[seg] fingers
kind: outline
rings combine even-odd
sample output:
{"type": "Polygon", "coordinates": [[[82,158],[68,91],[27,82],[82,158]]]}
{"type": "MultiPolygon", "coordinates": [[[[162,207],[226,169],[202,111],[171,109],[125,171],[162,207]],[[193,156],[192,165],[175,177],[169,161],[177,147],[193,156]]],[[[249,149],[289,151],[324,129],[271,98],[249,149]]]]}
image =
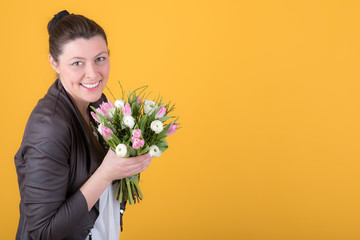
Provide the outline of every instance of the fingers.
{"type": "Polygon", "coordinates": [[[107,157],[107,163],[109,174],[115,178],[113,179],[119,179],[132,176],[141,172],[148,168],[152,160],[152,157],[148,154],[146,154],[139,156],[127,158],[121,158],[116,155],[112,150],[109,150],[107,157]]]}
{"type": "Polygon", "coordinates": [[[141,172],[148,168],[152,160],[151,156],[146,158],[143,158],[135,163],[131,163],[125,167],[132,170],[135,172],[134,174],[140,173],[141,172]]]}
{"type": "Polygon", "coordinates": [[[149,154],[140,155],[140,156],[125,158],[120,158],[116,156],[117,159],[121,161],[124,165],[129,167],[132,166],[139,166],[148,161],[151,161],[152,157],[151,158],[149,154]]]}
{"type": "Polygon", "coordinates": [[[144,164],[139,166],[134,166],[134,165],[125,169],[121,169],[124,171],[123,175],[124,176],[119,178],[128,177],[129,177],[137,174],[142,172],[147,169],[150,164],[150,162],[148,162],[144,164]]]}
{"type": "Polygon", "coordinates": [[[131,176],[135,174],[137,174],[141,172],[142,172],[148,168],[152,160],[152,157],[147,157],[149,158],[145,158],[144,161],[135,166],[134,165],[134,169],[135,173],[131,175],[131,176]]]}

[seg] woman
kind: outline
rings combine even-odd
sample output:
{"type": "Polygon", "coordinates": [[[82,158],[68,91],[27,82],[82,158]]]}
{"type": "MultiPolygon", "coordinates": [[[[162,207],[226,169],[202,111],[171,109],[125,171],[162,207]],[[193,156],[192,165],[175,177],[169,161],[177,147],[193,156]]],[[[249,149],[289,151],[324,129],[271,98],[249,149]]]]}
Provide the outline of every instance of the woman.
{"type": "Polygon", "coordinates": [[[118,239],[119,235],[120,212],[124,211],[124,204],[120,207],[113,197],[109,197],[112,193],[114,180],[131,176],[145,170],[149,165],[152,159],[148,154],[132,158],[120,158],[111,150],[106,151],[103,144],[91,127],[92,121],[89,114],[90,105],[96,107],[107,99],[102,93],[108,80],[110,66],[106,35],[101,27],[93,21],[81,15],[70,14],[66,11],[61,11],[48,24],[50,52],[49,57],[50,64],[58,74],[58,78],[49,89],[46,95],[38,103],[31,114],[26,127],[22,143],[15,157],[15,161],[21,198],[20,207],[20,219],[16,239],[118,239]]]}

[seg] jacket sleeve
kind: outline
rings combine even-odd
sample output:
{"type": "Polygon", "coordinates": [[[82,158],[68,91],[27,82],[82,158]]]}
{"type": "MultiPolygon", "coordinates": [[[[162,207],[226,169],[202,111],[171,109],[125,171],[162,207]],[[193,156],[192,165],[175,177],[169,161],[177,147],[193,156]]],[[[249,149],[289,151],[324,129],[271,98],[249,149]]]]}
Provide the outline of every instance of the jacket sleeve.
{"type": "Polygon", "coordinates": [[[32,239],[62,239],[71,234],[78,231],[90,228],[92,224],[86,201],[82,193],[78,189],[72,196],[67,196],[67,191],[69,179],[69,160],[71,148],[71,131],[64,121],[48,117],[44,117],[37,121],[31,124],[28,134],[25,140],[23,151],[23,157],[26,163],[25,170],[24,200],[25,210],[28,226],[28,232],[32,239]]]}

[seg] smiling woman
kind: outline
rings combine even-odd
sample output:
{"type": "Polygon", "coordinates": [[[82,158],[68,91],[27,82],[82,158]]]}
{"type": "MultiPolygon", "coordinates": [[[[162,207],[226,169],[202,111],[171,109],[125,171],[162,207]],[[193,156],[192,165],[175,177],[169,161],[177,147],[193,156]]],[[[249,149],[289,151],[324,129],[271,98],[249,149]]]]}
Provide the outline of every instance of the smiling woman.
{"type": "Polygon", "coordinates": [[[63,47],[62,54],[58,57],[58,61],[49,53],[49,60],[51,65],[58,74],[61,81],[65,89],[70,95],[83,116],[87,119],[88,115],[86,111],[90,102],[95,102],[100,98],[108,80],[110,65],[109,56],[106,42],[102,36],[94,36],[89,39],[79,38],[67,43],[63,47]]]}
{"type": "Polygon", "coordinates": [[[129,177],[141,172],[148,167],[152,159],[148,154],[130,158],[120,158],[111,150],[107,150],[105,145],[92,129],[92,124],[89,112],[90,106],[98,107],[100,103],[107,100],[102,92],[108,81],[110,66],[106,35],[101,27],[93,21],[83,16],[61,11],[48,24],[50,52],[49,57],[50,64],[58,74],[58,78],[49,89],[47,94],[38,103],[32,112],[27,123],[22,143],[15,157],[15,161],[21,198],[20,207],[20,219],[16,239],[93,239],[105,239],[114,240],[119,238],[121,219],[125,206],[125,202],[120,203],[115,200],[114,193],[117,184],[112,184],[113,180],[129,177]]]}

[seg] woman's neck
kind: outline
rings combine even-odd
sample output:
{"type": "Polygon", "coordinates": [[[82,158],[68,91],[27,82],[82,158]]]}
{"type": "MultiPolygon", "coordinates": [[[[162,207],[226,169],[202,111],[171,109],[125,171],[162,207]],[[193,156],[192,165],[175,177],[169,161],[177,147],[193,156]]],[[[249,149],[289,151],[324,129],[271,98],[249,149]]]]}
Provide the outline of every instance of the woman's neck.
{"type": "Polygon", "coordinates": [[[90,123],[89,112],[88,108],[89,104],[87,104],[87,105],[81,108],[80,109],[78,105],[78,107],[81,114],[85,120],[88,125],[90,123]]]}
{"type": "Polygon", "coordinates": [[[78,109],[80,113],[85,120],[88,125],[90,124],[89,111],[89,103],[82,102],[76,101],[72,96],[72,99],[74,103],[78,109]]]}

